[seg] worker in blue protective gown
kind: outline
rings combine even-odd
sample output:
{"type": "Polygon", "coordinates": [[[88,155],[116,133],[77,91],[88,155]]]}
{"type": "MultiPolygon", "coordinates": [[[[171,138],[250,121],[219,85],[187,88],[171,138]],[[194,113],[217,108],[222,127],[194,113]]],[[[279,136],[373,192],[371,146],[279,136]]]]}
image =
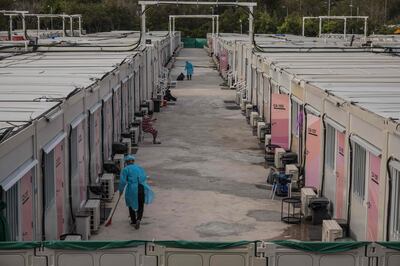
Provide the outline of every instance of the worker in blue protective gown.
{"type": "Polygon", "coordinates": [[[125,196],[125,201],[128,208],[131,220],[131,225],[135,225],[135,229],[139,229],[141,220],[143,216],[144,204],[149,204],[153,202],[154,194],[151,188],[146,181],[147,177],[146,173],[144,169],[138,165],[135,165],[135,157],[131,155],[128,155],[124,158],[126,166],[122,170],[120,176],[119,191],[121,195],[126,187],[125,196]]]}
{"type": "Polygon", "coordinates": [[[187,75],[187,80],[191,80],[192,79],[193,71],[194,73],[194,68],[191,62],[187,61],[186,60],[185,68],[187,75]]]}

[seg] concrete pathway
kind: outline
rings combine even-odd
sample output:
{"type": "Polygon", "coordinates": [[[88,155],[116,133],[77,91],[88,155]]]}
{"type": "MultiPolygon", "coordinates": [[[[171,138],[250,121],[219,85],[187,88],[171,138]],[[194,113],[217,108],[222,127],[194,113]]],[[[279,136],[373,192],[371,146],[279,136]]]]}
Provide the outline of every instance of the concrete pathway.
{"type": "Polygon", "coordinates": [[[239,110],[235,110],[234,103],[235,91],[223,89],[219,86],[222,81],[205,51],[201,49],[182,49],[172,73],[174,77],[183,71],[185,60],[190,60],[195,66],[193,80],[179,82],[178,87],[171,92],[178,97],[178,102],[163,109],[161,113],[155,114],[158,119],[156,126],[160,134],[161,145],[152,145],[150,136],[146,136],[137,153],[138,163],[144,167],[149,174],[156,197],[152,205],[146,206],[141,229],[137,231],[129,225],[128,211],[123,201],[119,206],[111,226],[100,230],[92,239],[154,239],[216,241],[250,240],[280,238],[292,236],[294,228],[280,222],[280,200],[269,201],[270,191],[257,188],[256,184],[265,182],[266,170],[263,165],[263,153],[249,126],[239,110]]]}

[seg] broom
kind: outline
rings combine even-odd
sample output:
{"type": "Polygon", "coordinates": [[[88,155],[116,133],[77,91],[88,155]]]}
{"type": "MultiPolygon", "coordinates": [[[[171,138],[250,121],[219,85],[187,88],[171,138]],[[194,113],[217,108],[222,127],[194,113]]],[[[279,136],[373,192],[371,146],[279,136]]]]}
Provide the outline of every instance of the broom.
{"type": "Polygon", "coordinates": [[[105,226],[107,227],[112,224],[112,218],[114,214],[119,202],[122,195],[123,194],[119,194],[119,196],[116,203],[111,212],[107,220],[106,219],[105,226]]]}

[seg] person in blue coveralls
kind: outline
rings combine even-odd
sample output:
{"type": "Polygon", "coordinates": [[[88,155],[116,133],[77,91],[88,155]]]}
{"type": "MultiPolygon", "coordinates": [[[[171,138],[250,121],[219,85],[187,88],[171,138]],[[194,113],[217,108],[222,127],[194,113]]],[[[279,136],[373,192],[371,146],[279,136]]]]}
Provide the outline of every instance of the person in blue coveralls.
{"type": "Polygon", "coordinates": [[[186,60],[185,69],[187,73],[187,80],[191,80],[192,79],[193,71],[194,73],[194,68],[191,62],[187,61],[186,60]]]}
{"type": "Polygon", "coordinates": [[[153,202],[154,194],[150,186],[146,183],[147,176],[145,170],[140,166],[135,164],[135,157],[132,155],[126,155],[124,159],[125,161],[125,167],[121,170],[120,176],[119,191],[121,196],[126,186],[125,197],[125,201],[128,208],[131,220],[131,225],[135,226],[135,229],[139,229],[141,220],[143,216],[144,204],[149,204],[153,202]]]}

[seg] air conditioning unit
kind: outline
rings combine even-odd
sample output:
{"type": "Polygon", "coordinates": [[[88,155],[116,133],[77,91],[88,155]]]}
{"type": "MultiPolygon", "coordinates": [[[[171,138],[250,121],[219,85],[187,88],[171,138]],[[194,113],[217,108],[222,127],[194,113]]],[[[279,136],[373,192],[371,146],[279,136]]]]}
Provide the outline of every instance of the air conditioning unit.
{"type": "Polygon", "coordinates": [[[131,142],[132,146],[137,146],[139,142],[140,128],[139,126],[134,126],[130,128],[131,138],[131,142]]]}
{"type": "Polygon", "coordinates": [[[251,104],[246,104],[246,108],[245,110],[246,114],[246,118],[248,118],[249,120],[252,111],[253,109],[253,105],[251,104]]]}
{"type": "Polygon", "coordinates": [[[237,105],[240,105],[241,101],[241,93],[242,92],[238,91],[237,90],[236,95],[235,101],[237,105]]]}
{"type": "Polygon", "coordinates": [[[80,235],[67,235],[64,240],[65,241],[80,241],[82,240],[82,236],[80,235]]]}
{"type": "Polygon", "coordinates": [[[334,242],[336,239],[344,237],[343,236],[343,230],[339,224],[334,220],[323,220],[322,227],[322,242],[334,242]]]}
{"type": "Polygon", "coordinates": [[[145,114],[148,114],[149,112],[149,108],[147,107],[141,107],[141,111],[145,114]]]}
{"type": "Polygon", "coordinates": [[[272,139],[272,135],[270,134],[265,134],[265,138],[264,136],[265,142],[264,140],[265,145],[265,149],[267,149],[267,145],[268,145],[270,144],[272,139]]]}
{"type": "Polygon", "coordinates": [[[102,199],[105,200],[111,201],[114,195],[114,179],[115,179],[113,174],[109,174],[105,173],[100,179],[101,185],[102,183],[103,192],[102,199]]]}
{"type": "Polygon", "coordinates": [[[276,168],[278,169],[283,168],[283,165],[281,159],[283,154],[286,152],[285,149],[281,148],[276,148],[275,151],[274,163],[276,168]]]}
{"type": "Polygon", "coordinates": [[[257,138],[261,141],[263,141],[265,136],[266,130],[266,124],[263,122],[258,122],[257,125],[257,138]]]}
{"type": "Polygon", "coordinates": [[[257,112],[251,112],[250,115],[250,123],[251,127],[256,127],[257,125],[257,121],[258,123],[259,116],[257,112]]]}
{"type": "Polygon", "coordinates": [[[246,106],[248,102],[247,100],[242,98],[240,104],[241,111],[244,112],[246,111],[246,106]]]}
{"type": "Polygon", "coordinates": [[[317,196],[312,188],[302,188],[301,191],[301,211],[305,219],[312,215],[308,206],[310,201],[310,199],[318,197],[317,196]]]}
{"type": "Polygon", "coordinates": [[[81,235],[82,240],[89,240],[90,234],[91,236],[90,223],[91,221],[90,212],[85,210],[86,211],[80,210],[75,217],[76,232],[81,235]]]}
{"type": "Polygon", "coordinates": [[[99,230],[100,222],[100,200],[94,199],[88,199],[85,205],[85,209],[89,211],[90,219],[90,231],[92,232],[96,232],[99,230]]]}
{"type": "Polygon", "coordinates": [[[116,165],[119,165],[119,169],[121,170],[123,169],[125,165],[124,164],[124,154],[115,154],[113,158],[114,161],[116,165]]]}
{"type": "Polygon", "coordinates": [[[132,153],[132,149],[131,140],[130,138],[122,138],[122,142],[121,140],[122,143],[126,143],[127,147],[127,153],[130,154],[132,153]]]}
{"type": "Polygon", "coordinates": [[[154,109],[154,102],[151,100],[146,100],[146,103],[150,104],[149,105],[149,111],[153,111],[154,109]]]}
{"type": "Polygon", "coordinates": [[[287,164],[285,167],[285,174],[293,176],[292,177],[292,187],[296,189],[298,189],[297,185],[299,180],[299,168],[294,164],[287,164]]]}

